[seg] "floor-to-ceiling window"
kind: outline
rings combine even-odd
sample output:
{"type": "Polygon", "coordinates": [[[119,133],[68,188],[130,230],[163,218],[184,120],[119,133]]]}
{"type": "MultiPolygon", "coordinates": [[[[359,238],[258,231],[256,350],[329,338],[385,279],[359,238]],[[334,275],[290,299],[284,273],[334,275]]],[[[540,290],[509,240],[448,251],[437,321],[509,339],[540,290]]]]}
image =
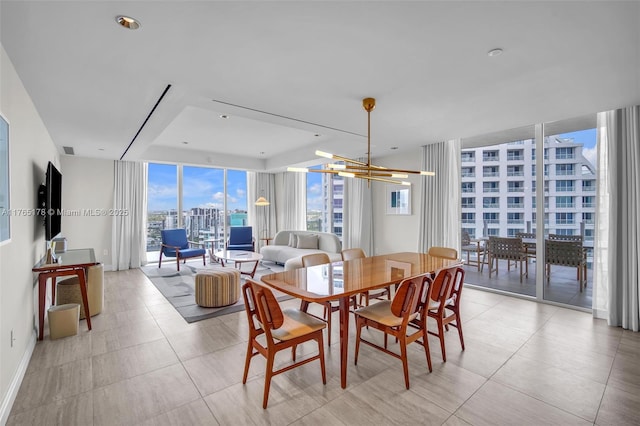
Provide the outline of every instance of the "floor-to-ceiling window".
{"type": "MultiPolygon", "coordinates": [[[[472,239],[472,243],[488,248],[488,237],[523,238],[526,243],[527,262],[522,268],[529,273],[520,280],[520,265],[499,259],[499,269],[489,276],[486,251],[477,260],[475,253],[469,252],[471,262],[478,260],[481,264],[480,270],[474,265],[466,266],[466,283],[586,308],[591,308],[593,227],[595,222],[595,129],[566,132],[556,132],[563,124],[553,123],[545,135],[536,142],[534,125],[517,130],[522,139],[489,145],[486,138],[480,146],[463,150],[461,167],[462,187],[461,201],[462,205],[461,227],[472,239]],[[548,235],[557,236],[575,236],[582,241],[586,262],[586,287],[581,292],[576,267],[552,264],[550,280],[546,280],[544,253],[548,235]]],[[[461,254],[466,259],[467,251],[461,254]]]]}
{"type": "MultiPolygon", "coordinates": [[[[343,219],[344,178],[336,175],[323,173],[307,173],[307,230],[313,231],[334,233],[340,238],[342,237],[343,219]]],[[[321,166],[310,167],[312,169],[319,169],[324,168],[321,166]]]]}
{"type": "Polygon", "coordinates": [[[189,241],[202,242],[208,249],[215,250],[222,248],[228,232],[228,227],[248,225],[247,216],[247,184],[245,171],[165,164],[148,163],[148,216],[147,245],[148,259],[152,261],[157,259],[161,243],[160,230],[180,227],[185,227],[189,241]]]}

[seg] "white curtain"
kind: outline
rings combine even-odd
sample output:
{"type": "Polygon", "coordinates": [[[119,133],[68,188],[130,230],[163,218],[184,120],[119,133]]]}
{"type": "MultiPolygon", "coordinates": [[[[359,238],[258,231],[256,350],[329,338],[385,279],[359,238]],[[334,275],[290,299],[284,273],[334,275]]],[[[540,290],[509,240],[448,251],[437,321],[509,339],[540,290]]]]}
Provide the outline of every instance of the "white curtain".
{"type": "Polygon", "coordinates": [[[278,224],[281,230],[306,230],[306,174],[294,172],[282,172],[279,177],[282,179],[282,190],[279,199],[278,224]]]}
{"type": "Polygon", "coordinates": [[[117,214],[113,215],[112,239],[112,261],[114,270],[123,270],[133,268],[137,268],[146,263],[146,240],[147,176],[147,165],[143,163],[115,161],[114,212],[126,212],[126,215],[117,214]]]}
{"type": "Polygon", "coordinates": [[[594,287],[594,307],[608,309],[608,324],[614,326],[618,326],[635,331],[640,331],[640,286],[639,275],[640,253],[640,227],[638,223],[640,212],[640,106],[626,108],[598,114],[598,127],[600,135],[598,165],[600,173],[606,174],[606,179],[599,183],[596,246],[597,253],[602,255],[596,266],[596,283],[594,287]],[[602,297],[605,291],[608,299],[603,303],[602,297]],[[609,210],[600,218],[603,209],[609,210]],[[602,201],[609,201],[605,206],[602,201]]]}
{"type": "Polygon", "coordinates": [[[344,178],[344,185],[343,208],[343,227],[342,234],[343,248],[362,248],[368,256],[373,255],[373,217],[372,188],[367,185],[367,181],[363,179],[356,179],[344,178]]]}
{"type": "Polygon", "coordinates": [[[461,162],[461,144],[459,139],[423,146],[422,170],[435,172],[436,176],[421,176],[420,226],[418,244],[419,250],[426,252],[431,246],[442,246],[454,248],[460,251],[460,224],[461,208],[460,204],[461,182],[460,172],[461,162]]]}
{"type": "Polygon", "coordinates": [[[253,228],[253,234],[256,239],[256,251],[258,251],[261,244],[260,238],[273,237],[276,229],[276,215],[277,207],[276,202],[275,181],[274,174],[266,173],[247,172],[247,189],[248,211],[248,222],[253,228]],[[256,206],[255,201],[260,197],[264,197],[269,201],[270,205],[266,206],[256,206]]]}

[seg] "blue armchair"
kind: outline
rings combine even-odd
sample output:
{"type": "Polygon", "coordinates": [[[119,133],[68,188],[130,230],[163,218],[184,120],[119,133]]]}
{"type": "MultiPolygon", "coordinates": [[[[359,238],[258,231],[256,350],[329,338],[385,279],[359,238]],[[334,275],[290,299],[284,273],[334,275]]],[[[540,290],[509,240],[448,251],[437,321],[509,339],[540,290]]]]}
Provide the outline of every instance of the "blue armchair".
{"type": "Polygon", "coordinates": [[[227,250],[232,250],[255,251],[255,244],[252,233],[252,226],[244,226],[242,227],[231,227],[228,241],[226,246],[227,250]]]}
{"type": "Polygon", "coordinates": [[[161,268],[162,257],[163,255],[167,257],[175,257],[177,262],[177,270],[180,271],[180,261],[189,258],[202,256],[204,265],[206,264],[205,255],[206,251],[204,247],[203,243],[197,243],[188,241],[186,231],[185,229],[169,229],[167,230],[161,230],[162,243],[158,267],[161,268]],[[191,248],[190,245],[200,245],[202,248],[191,248]]]}

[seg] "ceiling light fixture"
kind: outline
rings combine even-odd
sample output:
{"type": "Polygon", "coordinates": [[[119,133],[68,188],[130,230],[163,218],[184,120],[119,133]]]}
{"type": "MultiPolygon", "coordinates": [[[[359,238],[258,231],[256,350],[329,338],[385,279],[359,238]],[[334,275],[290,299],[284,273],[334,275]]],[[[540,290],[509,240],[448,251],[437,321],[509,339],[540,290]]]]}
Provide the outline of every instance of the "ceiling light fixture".
{"type": "Polygon", "coordinates": [[[137,19],[130,17],[122,15],[116,17],[116,22],[123,27],[128,29],[133,30],[139,29],[141,25],[139,21],[137,19]]]}
{"type": "Polygon", "coordinates": [[[491,50],[487,53],[489,57],[495,57],[500,55],[503,53],[503,49],[499,48],[496,48],[491,50]]]}
{"type": "Polygon", "coordinates": [[[399,181],[394,179],[400,179],[407,178],[409,174],[415,174],[434,177],[435,173],[430,171],[419,171],[389,168],[371,164],[371,139],[370,134],[371,122],[370,118],[371,112],[375,107],[375,98],[366,98],[362,101],[363,107],[367,112],[368,119],[367,138],[367,163],[318,150],[314,153],[321,157],[340,161],[346,164],[328,164],[326,169],[314,169],[295,167],[288,167],[287,171],[298,172],[316,172],[321,173],[336,174],[342,177],[367,179],[368,183],[372,181],[379,181],[410,186],[412,184],[407,181],[399,181]]]}

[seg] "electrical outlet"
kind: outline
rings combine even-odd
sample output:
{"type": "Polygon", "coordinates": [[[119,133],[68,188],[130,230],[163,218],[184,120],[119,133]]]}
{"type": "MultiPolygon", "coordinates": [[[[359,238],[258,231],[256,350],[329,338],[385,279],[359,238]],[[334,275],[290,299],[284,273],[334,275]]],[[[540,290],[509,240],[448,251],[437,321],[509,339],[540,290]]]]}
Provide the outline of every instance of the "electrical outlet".
{"type": "Polygon", "coordinates": [[[103,255],[106,256],[108,256],[109,252],[108,249],[104,249],[103,251],[103,255]]]}

